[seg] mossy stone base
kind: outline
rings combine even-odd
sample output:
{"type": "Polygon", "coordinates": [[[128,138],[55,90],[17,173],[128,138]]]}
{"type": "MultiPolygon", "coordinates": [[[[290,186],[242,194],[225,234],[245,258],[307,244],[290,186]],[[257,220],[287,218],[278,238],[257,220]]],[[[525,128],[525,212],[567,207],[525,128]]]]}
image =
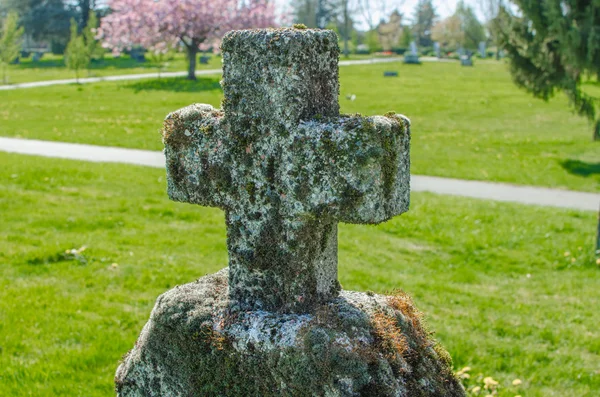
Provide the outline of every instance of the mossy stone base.
{"type": "Polygon", "coordinates": [[[360,396],[464,396],[465,392],[452,373],[449,355],[432,339],[422,326],[419,314],[406,294],[387,296],[343,291],[338,298],[320,306],[308,314],[284,314],[261,311],[230,312],[228,298],[228,270],[224,269],[216,274],[205,277],[193,283],[177,287],[159,297],[155,307],[135,346],[125,357],[116,374],[116,388],[119,396],[360,396]]]}

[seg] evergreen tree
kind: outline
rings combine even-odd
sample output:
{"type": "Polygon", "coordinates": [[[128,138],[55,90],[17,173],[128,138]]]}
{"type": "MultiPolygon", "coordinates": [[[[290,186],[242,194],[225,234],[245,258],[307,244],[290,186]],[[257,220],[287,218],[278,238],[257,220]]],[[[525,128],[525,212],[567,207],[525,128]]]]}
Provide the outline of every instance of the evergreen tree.
{"type": "Polygon", "coordinates": [[[77,83],[79,80],[79,71],[87,67],[90,61],[90,54],[84,40],[83,36],[78,34],[78,26],[76,21],[72,18],[71,22],[70,35],[70,40],[67,46],[65,54],[65,59],[67,67],[75,72],[77,83]]]}
{"type": "Polygon", "coordinates": [[[433,45],[433,42],[431,38],[431,32],[437,17],[435,11],[432,0],[419,0],[415,11],[413,28],[414,38],[419,46],[424,47],[429,47],[433,45]]]}
{"type": "Polygon", "coordinates": [[[458,3],[455,14],[460,21],[461,30],[463,34],[463,42],[461,43],[465,48],[474,50],[477,49],[481,41],[486,41],[486,36],[484,27],[478,19],[472,7],[465,4],[463,0],[458,3]]]}
{"type": "Polygon", "coordinates": [[[324,28],[332,22],[336,21],[337,17],[342,15],[344,5],[347,5],[348,0],[301,0],[293,2],[294,18],[295,22],[303,24],[310,28],[324,28]]]}
{"type": "Polygon", "coordinates": [[[7,84],[7,70],[8,64],[18,57],[21,49],[21,41],[23,33],[23,28],[19,28],[18,23],[18,15],[15,13],[9,13],[6,19],[2,24],[2,33],[0,37],[0,62],[3,72],[3,82],[7,84]]]}
{"type": "Polygon", "coordinates": [[[508,22],[501,33],[501,43],[508,55],[511,73],[516,83],[537,97],[547,100],[553,96],[556,91],[562,91],[567,95],[574,110],[594,123],[594,140],[600,140],[600,118],[596,117],[600,101],[600,95],[582,91],[582,84],[593,79],[600,81],[600,0],[514,0],[520,12],[512,15],[509,9],[504,8],[503,13],[508,22]]]}
{"type": "Polygon", "coordinates": [[[16,12],[20,19],[20,24],[24,27],[26,34],[37,40],[56,40],[64,43],[68,40],[69,30],[69,19],[74,16],[73,10],[62,0],[0,0],[0,11],[7,11],[16,12]]]}
{"type": "Polygon", "coordinates": [[[400,47],[404,49],[405,49],[409,48],[410,44],[413,39],[413,37],[412,32],[409,26],[403,26],[403,31],[400,40],[400,47]]]}
{"type": "Polygon", "coordinates": [[[83,31],[83,36],[87,49],[90,59],[97,60],[102,58],[104,53],[104,49],[102,47],[100,42],[96,39],[97,31],[99,24],[98,19],[94,11],[90,11],[87,20],[87,24],[83,31]]]}

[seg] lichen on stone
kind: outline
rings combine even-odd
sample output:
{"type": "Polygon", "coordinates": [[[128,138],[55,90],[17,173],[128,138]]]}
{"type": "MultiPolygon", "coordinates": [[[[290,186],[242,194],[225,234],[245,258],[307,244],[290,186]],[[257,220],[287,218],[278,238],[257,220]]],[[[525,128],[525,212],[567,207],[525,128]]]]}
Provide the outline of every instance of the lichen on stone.
{"type": "Polygon", "coordinates": [[[464,396],[464,391],[452,372],[448,353],[432,338],[411,300],[401,292],[389,296],[343,291],[337,279],[337,223],[379,224],[408,210],[410,187],[410,121],[394,112],[381,116],[339,115],[338,38],[332,31],[295,28],[233,31],[223,37],[223,110],[208,105],[194,104],[168,115],[163,128],[169,196],[172,200],[224,209],[227,229],[229,268],[161,294],[136,344],[120,366],[114,379],[120,397],[149,396],[289,396],[366,397],[464,396]]]}
{"type": "Polygon", "coordinates": [[[262,311],[231,312],[227,290],[227,269],[167,292],[158,299],[150,319],[134,348],[119,368],[116,377],[117,392],[122,397],[145,396],[243,396],[247,397],[302,396],[386,397],[443,396],[447,397],[464,396],[464,390],[453,374],[445,356],[440,356],[438,344],[427,335],[416,337],[422,331],[414,329],[416,323],[406,317],[418,312],[403,296],[402,313],[395,305],[400,302],[381,295],[343,291],[338,297],[316,307],[311,314],[285,314],[262,311]]]}
{"type": "Polygon", "coordinates": [[[229,32],[223,39],[224,74],[222,83],[224,90],[223,112],[208,105],[193,105],[170,114],[165,121],[164,138],[170,198],[174,200],[222,208],[226,214],[231,274],[231,297],[243,310],[256,309],[289,312],[302,312],[337,295],[337,222],[377,224],[408,210],[410,169],[409,158],[410,133],[407,121],[401,117],[368,117],[340,115],[338,100],[339,87],[337,62],[339,53],[336,36],[332,31],[304,29],[273,29],[229,32]]]}

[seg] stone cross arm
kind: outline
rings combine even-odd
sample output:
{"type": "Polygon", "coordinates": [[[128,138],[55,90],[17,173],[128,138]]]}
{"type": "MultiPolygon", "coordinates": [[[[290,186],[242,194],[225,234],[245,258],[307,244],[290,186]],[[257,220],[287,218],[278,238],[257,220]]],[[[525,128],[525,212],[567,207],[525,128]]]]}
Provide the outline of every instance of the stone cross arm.
{"type": "Polygon", "coordinates": [[[177,201],[234,210],[241,202],[256,203],[271,195],[276,195],[283,215],[289,219],[320,216],[348,223],[380,223],[407,210],[409,203],[409,120],[397,114],[373,117],[341,116],[328,121],[318,120],[302,121],[283,136],[268,135],[260,139],[249,141],[231,136],[231,129],[223,112],[206,105],[196,104],[170,114],[165,121],[164,137],[168,164],[170,198],[177,201]]]}
{"type": "Polygon", "coordinates": [[[339,115],[338,55],[337,36],[332,31],[295,29],[233,31],[226,35],[222,43],[224,70],[222,83],[224,95],[222,112],[208,105],[193,105],[168,115],[163,132],[167,169],[169,195],[173,200],[223,208],[226,214],[229,258],[229,286],[232,303],[245,310],[255,309],[302,312],[336,295],[340,288],[337,279],[337,222],[380,223],[407,210],[409,203],[409,157],[410,127],[407,118],[394,114],[370,117],[339,115]]]}

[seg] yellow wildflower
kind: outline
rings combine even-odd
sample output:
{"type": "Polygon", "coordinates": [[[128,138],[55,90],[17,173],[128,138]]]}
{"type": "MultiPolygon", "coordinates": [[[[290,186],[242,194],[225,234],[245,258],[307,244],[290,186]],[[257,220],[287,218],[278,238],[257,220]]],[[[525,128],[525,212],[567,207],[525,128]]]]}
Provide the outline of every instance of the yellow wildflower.
{"type": "Polygon", "coordinates": [[[570,256],[570,252],[568,251],[567,250],[564,254],[565,258],[566,257],[570,256]]]}
{"type": "Polygon", "coordinates": [[[469,371],[472,369],[469,367],[465,367],[457,372],[456,371],[456,376],[460,379],[468,379],[470,378],[470,374],[468,374],[468,370],[469,371]]]}
{"type": "Polygon", "coordinates": [[[513,379],[512,385],[516,386],[522,384],[522,381],[519,379],[515,379],[514,381],[513,379]]]}
{"type": "Polygon", "coordinates": [[[485,377],[484,380],[483,379],[485,385],[484,386],[485,389],[495,389],[497,385],[498,387],[498,382],[496,381],[491,377],[485,377]]]}

